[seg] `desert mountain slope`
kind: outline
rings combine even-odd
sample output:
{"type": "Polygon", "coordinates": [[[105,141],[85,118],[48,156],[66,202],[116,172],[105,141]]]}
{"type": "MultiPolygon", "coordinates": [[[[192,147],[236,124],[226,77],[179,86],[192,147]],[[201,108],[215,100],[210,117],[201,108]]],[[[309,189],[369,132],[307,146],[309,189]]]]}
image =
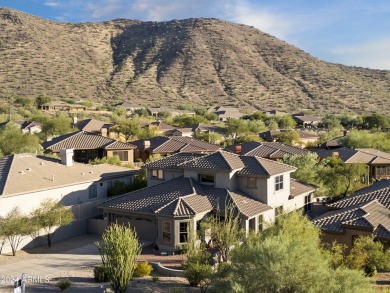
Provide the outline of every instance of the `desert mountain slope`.
{"type": "Polygon", "coordinates": [[[320,61],[299,49],[252,27],[214,19],[192,19],[164,22],[144,22],[121,19],[99,23],[82,23],[78,24],[54,22],[13,10],[0,8],[0,95],[6,97],[10,95],[35,97],[42,94],[55,98],[67,97],[76,99],[83,98],[96,101],[125,100],[146,106],[157,105],[178,105],[183,103],[207,106],[213,104],[233,105],[246,109],[275,109],[292,112],[308,109],[323,113],[331,113],[345,111],[390,113],[390,72],[338,65],[320,61]]]}

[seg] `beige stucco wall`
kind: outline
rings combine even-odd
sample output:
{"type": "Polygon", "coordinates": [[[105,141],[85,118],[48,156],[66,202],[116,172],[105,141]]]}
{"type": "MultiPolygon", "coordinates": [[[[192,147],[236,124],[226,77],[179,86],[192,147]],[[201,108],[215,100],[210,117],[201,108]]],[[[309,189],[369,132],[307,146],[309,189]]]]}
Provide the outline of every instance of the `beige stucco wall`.
{"type": "Polygon", "coordinates": [[[22,213],[29,214],[34,209],[38,207],[43,200],[48,199],[52,199],[56,201],[60,201],[62,204],[67,206],[98,199],[100,199],[107,196],[108,181],[114,182],[113,181],[119,180],[125,183],[131,183],[131,176],[127,176],[125,177],[94,182],[88,182],[66,186],[45,190],[12,196],[0,196],[0,216],[4,216],[15,207],[19,207],[22,213]],[[94,184],[97,184],[97,197],[89,200],[89,187],[94,184]]]}
{"type": "Polygon", "coordinates": [[[348,247],[347,252],[352,248],[352,239],[354,235],[365,236],[371,236],[372,232],[368,231],[347,229],[345,233],[341,234],[337,233],[322,232],[321,239],[322,242],[331,244],[335,241],[340,244],[344,244],[348,247]]]}
{"type": "Polygon", "coordinates": [[[151,186],[162,183],[164,181],[172,180],[172,179],[183,176],[183,170],[164,170],[163,173],[163,179],[159,179],[154,177],[152,177],[152,170],[150,169],[148,170],[147,171],[147,185],[150,186],[151,186]]]}
{"type": "Polygon", "coordinates": [[[122,163],[133,163],[134,161],[134,150],[132,149],[130,150],[108,150],[106,151],[106,155],[107,157],[111,157],[113,156],[113,152],[116,151],[126,151],[128,154],[128,160],[126,161],[122,161],[122,163]]]}

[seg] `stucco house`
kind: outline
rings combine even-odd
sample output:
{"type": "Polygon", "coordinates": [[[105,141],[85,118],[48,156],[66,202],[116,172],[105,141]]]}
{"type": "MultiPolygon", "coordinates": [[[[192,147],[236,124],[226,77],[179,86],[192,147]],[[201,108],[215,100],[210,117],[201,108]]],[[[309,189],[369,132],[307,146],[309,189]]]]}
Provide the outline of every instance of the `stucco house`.
{"type": "Polygon", "coordinates": [[[42,132],[42,124],[38,122],[34,121],[18,120],[13,120],[1,123],[0,122],[0,127],[4,127],[8,125],[14,125],[19,128],[20,128],[22,133],[25,134],[30,133],[28,134],[33,134],[42,132]]]}
{"type": "Polygon", "coordinates": [[[79,131],[56,137],[49,141],[42,143],[42,147],[44,148],[46,153],[56,154],[58,155],[61,149],[74,149],[74,161],[82,163],[87,163],[95,158],[110,157],[115,155],[119,156],[122,163],[134,163],[134,152],[135,146],[128,143],[121,142],[107,137],[84,131],[79,131]]]}
{"type": "Polygon", "coordinates": [[[160,249],[173,250],[180,248],[187,240],[189,228],[198,229],[200,221],[210,214],[223,213],[226,206],[231,206],[239,216],[241,225],[247,232],[262,230],[264,225],[273,221],[283,211],[289,211],[299,209],[306,210],[310,208],[311,196],[315,189],[312,185],[304,184],[291,179],[289,174],[295,171],[294,167],[254,156],[241,156],[221,150],[207,155],[184,153],[179,153],[145,165],[148,176],[148,187],[109,200],[99,205],[110,223],[118,222],[132,225],[140,238],[155,242],[160,249]]]}
{"type": "Polygon", "coordinates": [[[322,118],[310,115],[302,114],[295,114],[294,113],[293,118],[297,123],[299,125],[305,128],[315,128],[322,122],[322,118]]]}
{"type": "Polygon", "coordinates": [[[385,152],[370,148],[362,148],[352,149],[345,147],[340,148],[327,150],[325,149],[318,149],[315,151],[321,160],[328,157],[336,157],[341,159],[344,163],[348,164],[357,163],[366,164],[369,169],[369,175],[371,179],[390,179],[390,154],[385,152]]]}
{"type": "Polygon", "coordinates": [[[216,107],[211,107],[208,109],[208,113],[209,112],[216,114],[218,118],[218,121],[222,121],[220,122],[226,121],[229,119],[239,119],[244,117],[245,116],[244,114],[240,112],[238,108],[221,106],[214,106],[216,107]]]}
{"type": "Polygon", "coordinates": [[[350,196],[328,205],[330,211],[313,220],[314,224],[321,228],[322,234],[322,240],[327,243],[332,243],[334,240],[341,244],[345,244],[349,250],[353,245],[354,239],[360,236],[374,236],[376,240],[383,242],[388,246],[390,245],[390,180],[382,180],[372,185],[359,190],[350,196]]]}
{"type": "MultiPolygon", "coordinates": [[[[107,197],[107,191],[116,180],[128,184],[132,182],[135,172],[127,168],[109,165],[89,165],[72,162],[72,150],[63,150],[61,154],[62,160],[30,154],[17,154],[0,158],[0,216],[4,216],[15,207],[19,207],[22,213],[28,214],[40,205],[43,200],[52,199],[72,208],[75,216],[74,223],[61,229],[55,236],[56,240],[87,233],[87,219],[101,213],[95,206],[107,197]]],[[[20,248],[26,245],[32,245],[33,239],[27,238],[22,244],[20,248]]],[[[5,246],[4,252],[8,251],[5,246]]]]}
{"type": "Polygon", "coordinates": [[[110,128],[114,126],[114,123],[107,122],[94,119],[87,119],[79,121],[77,120],[77,116],[73,116],[73,121],[72,126],[77,129],[81,131],[84,131],[104,136],[108,136],[109,134],[110,128]]]}

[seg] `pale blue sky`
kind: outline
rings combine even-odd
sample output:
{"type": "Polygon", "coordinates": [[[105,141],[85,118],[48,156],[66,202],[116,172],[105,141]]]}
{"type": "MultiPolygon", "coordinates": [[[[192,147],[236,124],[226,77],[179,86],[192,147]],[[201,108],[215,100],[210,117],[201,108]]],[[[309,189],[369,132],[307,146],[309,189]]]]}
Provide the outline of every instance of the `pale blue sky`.
{"type": "Polygon", "coordinates": [[[58,21],[73,22],[102,21],[120,18],[161,21],[175,19],[181,19],[199,17],[212,17],[253,26],[300,48],[321,60],[348,65],[390,70],[390,1],[386,0],[369,1],[365,0],[217,0],[67,0],[0,0],[0,6],[12,8],[38,16],[58,21]]]}

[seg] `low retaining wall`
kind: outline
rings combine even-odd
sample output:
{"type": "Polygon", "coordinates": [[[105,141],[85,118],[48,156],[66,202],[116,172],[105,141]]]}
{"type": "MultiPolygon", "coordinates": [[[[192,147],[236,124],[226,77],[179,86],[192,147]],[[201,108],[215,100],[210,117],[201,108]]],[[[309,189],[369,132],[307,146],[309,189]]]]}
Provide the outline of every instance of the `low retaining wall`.
{"type": "Polygon", "coordinates": [[[162,266],[160,262],[150,262],[150,263],[152,266],[154,268],[160,273],[167,276],[181,277],[185,277],[184,271],[182,270],[171,269],[166,267],[162,266]]]}

